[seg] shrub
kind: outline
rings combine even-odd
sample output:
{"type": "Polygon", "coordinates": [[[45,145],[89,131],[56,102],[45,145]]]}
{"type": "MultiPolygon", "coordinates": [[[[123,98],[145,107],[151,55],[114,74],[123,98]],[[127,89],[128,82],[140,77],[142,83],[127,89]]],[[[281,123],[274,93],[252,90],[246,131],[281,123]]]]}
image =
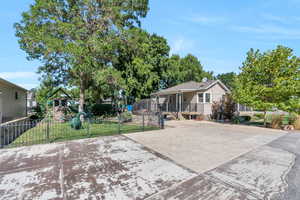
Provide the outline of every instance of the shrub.
{"type": "Polygon", "coordinates": [[[116,112],[113,106],[114,105],[108,104],[96,104],[92,105],[90,109],[92,111],[90,111],[94,116],[98,116],[109,115],[111,116],[116,114],[116,112]]]}
{"type": "Polygon", "coordinates": [[[239,124],[245,122],[249,122],[251,120],[251,116],[236,116],[232,118],[232,122],[236,124],[239,124]]]}
{"type": "Polygon", "coordinates": [[[212,109],[212,116],[211,114],[212,119],[218,120],[227,119],[232,120],[234,116],[236,105],[233,100],[231,96],[232,95],[226,94],[220,102],[213,102],[212,109]]]}
{"type": "Polygon", "coordinates": [[[289,115],[289,123],[290,125],[294,125],[299,116],[296,114],[293,113],[289,115]]]}
{"type": "Polygon", "coordinates": [[[295,129],[300,130],[300,116],[299,114],[293,124],[295,129]]]}
{"type": "Polygon", "coordinates": [[[121,118],[121,122],[131,122],[133,118],[132,114],[129,112],[123,112],[125,113],[121,113],[120,118],[121,118]]]}
{"type": "Polygon", "coordinates": [[[201,121],[205,120],[205,115],[201,114],[199,115],[197,115],[196,118],[197,121],[201,121]]]}
{"type": "Polygon", "coordinates": [[[240,124],[241,122],[241,121],[240,117],[236,116],[235,115],[232,119],[232,122],[235,124],[240,124]]]}
{"type": "Polygon", "coordinates": [[[259,119],[263,119],[264,118],[264,114],[262,113],[255,113],[253,116],[259,119]]]}
{"type": "Polygon", "coordinates": [[[215,120],[220,120],[221,116],[220,117],[221,113],[221,102],[213,102],[212,107],[212,111],[211,118],[215,120]]]}
{"type": "Polygon", "coordinates": [[[28,118],[33,121],[40,119],[41,118],[37,115],[32,115],[28,118]]]}
{"type": "Polygon", "coordinates": [[[272,115],[271,124],[271,128],[278,129],[280,129],[282,125],[283,115],[272,115]]]}
{"type": "Polygon", "coordinates": [[[249,122],[251,120],[251,116],[241,116],[241,118],[242,118],[244,122],[249,122]]]}
{"type": "Polygon", "coordinates": [[[223,114],[225,118],[226,119],[227,119],[231,120],[234,116],[234,114],[236,110],[236,105],[231,95],[228,94],[223,98],[222,103],[224,106],[223,114]]]}

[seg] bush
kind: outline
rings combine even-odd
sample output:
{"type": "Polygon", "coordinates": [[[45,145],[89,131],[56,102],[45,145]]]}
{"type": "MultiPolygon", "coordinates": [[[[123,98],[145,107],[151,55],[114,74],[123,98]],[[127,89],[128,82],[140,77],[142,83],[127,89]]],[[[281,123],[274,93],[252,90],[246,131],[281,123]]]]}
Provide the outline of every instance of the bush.
{"type": "Polygon", "coordinates": [[[90,110],[91,110],[90,112],[95,116],[101,116],[105,115],[112,116],[116,114],[116,112],[113,106],[114,105],[108,104],[95,104],[91,106],[90,110]]]}
{"type": "Polygon", "coordinates": [[[131,122],[133,118],[132,114],[129,112],[123,112],[125,113],[121,113],[120,118],[121,118],[121,122],[131,122]]]}
{"type": "Polygon", "coordinates": [[[241,116],[241,118],[242,118],[244,122],[248,122],[251,121],[251,116],[241,116]]]}
{"type": "Polygon", "coordinates": [[[32,115],[28,118],[33,121],[40,119],[41,118],[37,115],[32,115]]]}
{"type": "Polygon", "coordinates": [[[299,114],[293,124],[295,129],[298,130],[300,130],[300,116],[299,114]]]}
{"type": "Polygon", "coordinates": [[[234,116],[236,105],[233,100],[231,96],[232,95],[226,94],[221,101],[217,102],[213,102],[212,109],[212,116],[211,114],[212,119],[219,120],[223,120],[225,119],[232,120],[234,116]]]}
{"type": "Polygon", "coordinates": [[[235,115],[232,119],[232,122],[235,124],[240,124],[241,122],[241,121],[240,117],[236,116],[235,115]]]}
{"type": "Polygon", "coordinates": [[[201,114],[199,115],[197,115],[196,118],[197,121],[201,121],[205,120],[205,115],[201,114]]]}
{"type": "Polygon", "coordinates": [[[239,124],[245,122],[249,122],[251,120],[251,116],[236,116],[232,118],[232,122],[236,124],[239,124]]]}
{"type": "Polygon", "coordinates": [[[280,129],[282,125],[283,115],[272,115],[271,124],[271,128],[278,129],[280,129]]]}
{"type": "Polygon", "coordinates": [[[259,119],[264,119],[264,114],[262,113],[255,113],[253,116],[259,119]]]}

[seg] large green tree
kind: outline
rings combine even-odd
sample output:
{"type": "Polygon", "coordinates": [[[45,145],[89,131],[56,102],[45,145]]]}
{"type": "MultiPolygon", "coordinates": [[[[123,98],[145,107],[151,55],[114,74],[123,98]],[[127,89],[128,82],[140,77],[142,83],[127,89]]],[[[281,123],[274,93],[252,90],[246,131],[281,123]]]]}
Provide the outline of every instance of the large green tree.
{"type": "Polygon", "coordinates": [[[156,34],[150,34],[143,30],[138,28],[134,28],[126,32],[126,43],[122,43],[119,47],[118,52],[118,57],[113,63],[114,68],[121,73],[121,77],[124,79],[124,83],[122,87],[125,91],[126,95],[133,101],[140,99],[149,97],[151,93],[159,89],[160,87],[161,81],[163,78],[163,74],[166,70],[170,49],[165,38],[161,37],[156,34]]]}
{"type": "Polygon", "coordinates": [[[195,81],[200,82],[205,78],[209,79],[213,79],[213,73],[204,71],[202,64],[200,62],[197,57],[193,56],[192,54],[188,54],[188,55],[182,58],[178,55],[174,55],[170,57],[166,71],[164,74],[164,86],[165,88],[173,86],[184,82],[191,81],[195,81]]]}
{"type": "Polygon", "coordinates": [[[228,73],[219,74],[215,77],[219,80],[226,85],[229,89],[233,89],[236,76],[237,76],[236,73],[232,72],[230,72],[228,73]]]}
{"type": "Polygon", "coordinates": [[[74,86],[80,87],[80,102],[79,111],[83,111],[86,91],[93,83],[93,76],[95,72],[111,65],[113,60],[116,56],[116,49],[125,37],[121,36],[129,29],[140,24],[139,18],[146,16],[148,9],[148,0],[44,0],[35,0],[28,11],[23,13],[21,22],[15,25],[16,31],[16,35],[19,39],[19,43],[22,49],[27,52],[29,59],[37,59],[41,61],[42,65],[38,71],[47,77],[50,76],[59,83],[74,86]]]}
{"type": "Polygon", "coordinates": [[[235,83],[234,96],[237,102],[265,112],[274,108],[280,108],[288,111],[297,110],[299,111],[300,85],[300,59],[293,55],[293,50],[289,48],[281,46],[278,46],[275,50],[264,52],[252,49],[247,53],[247,57],[241,68],[241,72],[238,76],[235,83]]]}

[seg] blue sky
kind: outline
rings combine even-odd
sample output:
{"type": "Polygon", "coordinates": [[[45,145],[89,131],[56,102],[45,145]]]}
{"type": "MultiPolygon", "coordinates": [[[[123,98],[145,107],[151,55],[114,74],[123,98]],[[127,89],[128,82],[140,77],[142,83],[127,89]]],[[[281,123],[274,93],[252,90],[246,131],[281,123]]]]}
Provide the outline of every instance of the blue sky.
{"type": "MultiPolygon", "coordinates": [[[[189,53],[191,53],[198,57],[206,70],[214,71],[215,74],[233,71],[238,72],[239,67],[245,58],[246,53],[250,48],[254,48],[264,50],[272,49],[279,45],[284,45],[294,49],[297,56],[300,56],[300,0],[229,0],[208,1],[194,0],[150,0],[150,10],[146,19],[143,20],[143,28],[152,33],[156,33],[167,38],[172,52],[183,56],[189,53]]],[[[13,26],[14,23],[20,21],[22,12],[28,9],[33,0],[12,0],[3,2],[0,8],[0,15],[1,19],[0,24],[1,29],[0,32],[0,77],[4,78],[29,89],[38,85],[38,75],[35,74],[39,65],[38,61],[28,61],[24,52],[19,47],[13,26]]]]}

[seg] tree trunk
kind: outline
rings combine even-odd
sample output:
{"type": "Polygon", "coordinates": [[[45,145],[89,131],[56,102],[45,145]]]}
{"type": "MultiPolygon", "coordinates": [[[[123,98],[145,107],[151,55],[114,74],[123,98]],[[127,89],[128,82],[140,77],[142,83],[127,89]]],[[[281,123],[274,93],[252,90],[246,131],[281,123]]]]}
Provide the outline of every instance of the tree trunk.
{"type": "Polygon", "coordinates": [[[80,93],[79,108],[79,112],[84,112],[85,97],[85,91],[84,86],[81,85],[80,88],[80,93]]]}
{"type": "Polygon", "coordinates": [[[264,126],[267,127],[267,111],[264,111],[264,126]]]}

